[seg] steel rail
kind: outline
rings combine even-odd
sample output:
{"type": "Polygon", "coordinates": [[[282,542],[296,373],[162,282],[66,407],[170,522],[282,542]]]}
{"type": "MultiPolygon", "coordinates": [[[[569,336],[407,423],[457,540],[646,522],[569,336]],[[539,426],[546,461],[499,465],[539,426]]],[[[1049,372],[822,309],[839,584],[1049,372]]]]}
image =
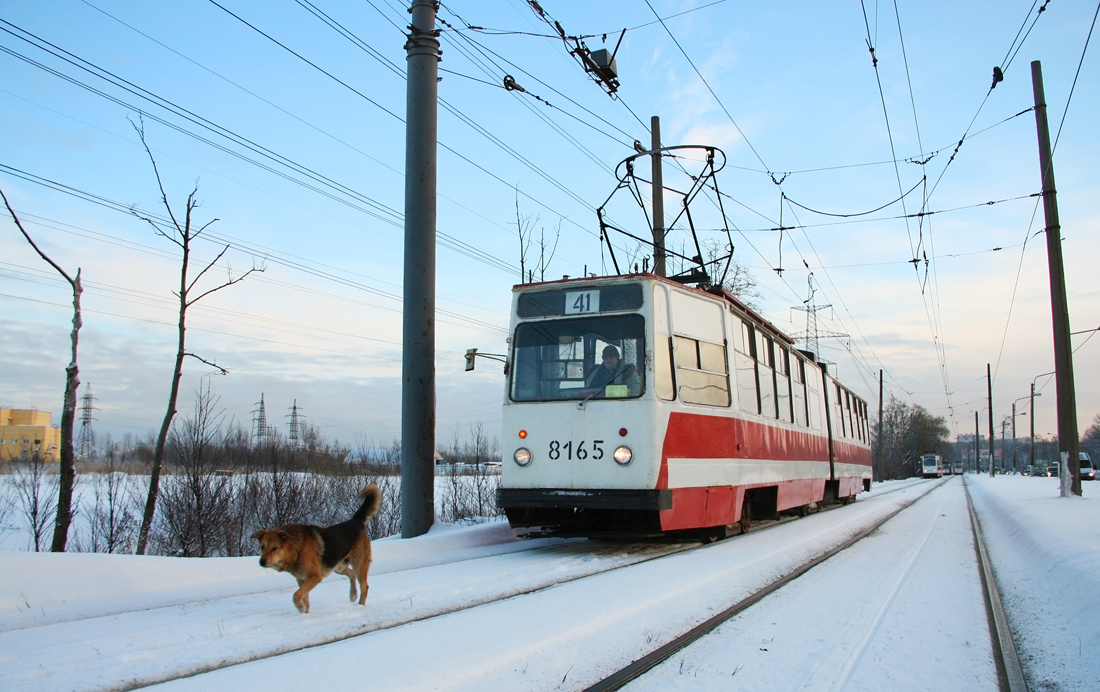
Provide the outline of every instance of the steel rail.
{"type": "Polygon", "coordinates": [[[864,530],[801,566],[792,572],[748,596],[609,676],[586,688],[583,692],[609,692],[620,689],[715,629],[722,624],[782,587],[807,573],[811,569],[840,553],[879,529],[884,524],[944,483],[944,479],[919,496],[905,503],[864,530]]]}
{"type": "Polygon", "coordinates": [[[998,673],[1001,678],[1001,688],[1007,692],[1028,692],[1028,688],[1016,647],[1004,608],[984,539],[979,519],[973,505],[964,475],[964,485],[978,559],[988,615],[991,621],[991,637],[998,673]]]}
{"type": "MultiPolygon", "coordinates": [[[[509,599],[540,592],[561,584],[644,563],[701,547],[696,539],[673,544],[667,549],[639,559],[611,566],[605,569],[557,579],[551,582],[537,584],[525,589],[512,590],[423,615],[397,619],[356,628],[304,644],[297,644],[253,653],[236,660],[223,660],[207,665],[199,665],[187,670],[176,670],[163,675],[128,680],[111,689],[116,692],[125,692],[201,675],[217,670],[328,645],[418,622],[425,621],[509,599]]],[[[875,530],[887,520],[916,501],[918,497],[841,546],[836,552],[850,545],[875,530]]],[[[750,528],[749,533],[764,531],[800,517],[790,517],[771,522],[763,522],[750,528]]],[[[783,581],[783,583],[830,557],[833,553],[827,553],[783,581]]],[[[534,552],[561,551],[562,545],[533,548],[534,552]]],[[[845,506],[840,503],[821,507],[816,513],[830,511],[845,506]]],[[[760,598],[747,602],[752,596],[738,604],[742,609],[762,598],[766,593],[758,592],[760,598]]],[[[876,497],[905,489],[910,486],[881,491],[876,497]]],[[[619,551],[633,544],[616,544],[615,550],[619,551]]],[[[767,594],[782,584],[778,583],[768,588],[767,594]]],[[[617,687],[594,687],[588,689],[617,689],[617,687]]],[[[653,543],[640,543],[651,547],[653,543]]]]}

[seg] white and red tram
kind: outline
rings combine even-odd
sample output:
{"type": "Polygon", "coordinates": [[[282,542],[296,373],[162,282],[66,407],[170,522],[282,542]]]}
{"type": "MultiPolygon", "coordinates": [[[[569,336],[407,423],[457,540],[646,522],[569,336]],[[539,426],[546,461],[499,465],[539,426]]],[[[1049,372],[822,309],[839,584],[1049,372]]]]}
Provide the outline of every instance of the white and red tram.
{"type": "Polygon", "coordinates": [[[498,503],[519,532],[576,535],[688,533],[724,536],[758,518],[773,518],[783,511],[807,511],[816,504],[849,500],[871,486],[871,460],[866,403],[830,376],[811,356],[793,348],[793,340],[725,291],[703,291],[649,273],[521,285],[514,287],[508,387],[503,408],[504,461],[498,503]],[[611,363],[614,375],[593,380],[594,371],[611,363]]]}

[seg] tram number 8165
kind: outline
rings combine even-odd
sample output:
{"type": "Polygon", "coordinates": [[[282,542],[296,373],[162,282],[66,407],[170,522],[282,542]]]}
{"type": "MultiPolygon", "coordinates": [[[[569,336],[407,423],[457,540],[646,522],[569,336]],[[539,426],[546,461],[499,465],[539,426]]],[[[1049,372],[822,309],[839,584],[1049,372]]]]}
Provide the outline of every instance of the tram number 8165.
{"type": "Polygon", "coordinates": [[[575,442],[571,441],[562,442],[558,440],[550,440],[548,458],[554,461],[563,458],[570,460],[584,460],[590,457],[597,460],[604,457],[603,440],[593,440],[590,448],[586,446],[586,441],[575,442]]]}

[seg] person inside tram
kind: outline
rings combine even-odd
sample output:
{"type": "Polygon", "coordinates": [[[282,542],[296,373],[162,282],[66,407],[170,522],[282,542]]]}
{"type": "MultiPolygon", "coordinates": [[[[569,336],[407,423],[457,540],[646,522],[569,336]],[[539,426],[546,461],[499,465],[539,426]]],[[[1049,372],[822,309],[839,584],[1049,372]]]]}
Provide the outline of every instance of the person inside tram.
{"type": "Polygon", "coordinates": [[[607,345],[602,352],[602,363],[591,370],[585,382],[586,388],[591,389],[603,388],[608,385],[627,385],[630,396],[635,396],[640,393],[641,383],[636,367],[631,364],[621,363],[619,349],[613,345],[607,345]]]}

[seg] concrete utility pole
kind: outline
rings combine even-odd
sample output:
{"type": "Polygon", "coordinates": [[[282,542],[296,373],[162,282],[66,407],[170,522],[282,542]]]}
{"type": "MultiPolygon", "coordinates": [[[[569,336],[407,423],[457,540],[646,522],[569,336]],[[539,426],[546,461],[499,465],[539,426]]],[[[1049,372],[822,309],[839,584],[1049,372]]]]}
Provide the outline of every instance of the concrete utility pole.
{"type": "Polygon", "coordinates": [[[652,193],[653,226],[652,231],[654,243],[654,259],[653,272],[659,276],[667,276],[666,269],[666,259],[663,196],[663,178],[660,127],[659,116],[651,116],[651,125],[652,193]]]}
{"type": "Polygon", "coordinates": [[[1072,481],[1071,493],[1081,496],[1079,445],[1068,304],[1066,293],[1054,172],[1053,167],[1041,66],[1040,61],[1033,61],[1031,65],[1041,173],[1051,299],[1054,346],[1059,448],[1060,454],[1067,454],[1072,481]]]}
{"type": "Polygon", "coordinates": [[[878,459],[877,472],[874,468],[872,475],[877,480],[883,480],[881,476],[884,462],[883,457],[883,369],[880,369],[879,378],[879,395],[877,445],[877,455],[878,459]]]}
{"type": "Polygon", "coordinates": [[[407,109],[406,124],[405,217],[401,447],[402,469],[402,538],[410,538],[425,534],[434,522],[435,386],[436,185],[437,100],[438,66],[440,55],[434,0],[412,0],[410,32],[405,46],[407,53],[407,109]]]}

